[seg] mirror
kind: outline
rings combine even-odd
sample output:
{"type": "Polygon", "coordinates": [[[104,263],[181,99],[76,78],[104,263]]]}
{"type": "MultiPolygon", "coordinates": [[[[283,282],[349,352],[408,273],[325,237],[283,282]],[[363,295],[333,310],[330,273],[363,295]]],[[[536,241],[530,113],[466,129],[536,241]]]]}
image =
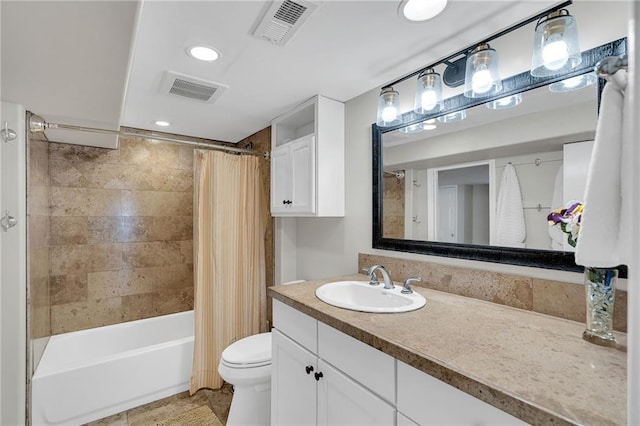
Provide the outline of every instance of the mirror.
{"type": "Polygon", "coordinates": [[[601,58],[626,52],[626,38],[584,52],[581,67],[568,75],[533,79],[528,71],[502,80],[505,90],[494,98],[472,99],[459,95],[446,98],[444,110],[431,116],[417,116],[412,113],[403,114],[403,125],[386,128],[373,125],[373,208],[373,247],[377,248],[555,269],[581,271],[575,264],[571,247],[562,232],[548,225],[547,216],[551,210],[562,206],[568,201],[582,199],[597,117],[598,99],[604,81],[573,92],[554,93],[549,90],[549,84],[590,72],[601,58]],[[489,109],[485,102],[515,94],[521,96],[521,104],[507,109],[489,109]],[[466,119],[451,122],[450,113],[464,111],[466,119]],[[418,133],[410,132],[420,126],[424,129],[418,133]],[[513,216],[513,210],[521,212],[513,216]]]}

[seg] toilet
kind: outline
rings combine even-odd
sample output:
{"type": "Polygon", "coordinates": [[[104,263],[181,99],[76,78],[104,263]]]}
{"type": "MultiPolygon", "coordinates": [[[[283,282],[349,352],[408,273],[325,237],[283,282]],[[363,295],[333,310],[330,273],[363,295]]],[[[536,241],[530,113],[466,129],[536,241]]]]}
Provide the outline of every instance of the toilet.
{"type": "MultiPolygon", "coordinates": [[[[218,367],[218,372],[222,379],[234,387],[234,393],[226,426],[249,426],[270,425],[271,399],[271,354],[272,342],[271,331],[246,337],[234,342],[223,350],[218,367]]],[[[301,283],[306,280],[296,280],[280,284],[285,285],[301,283]]]]}
{"type": "Polygon", "coordinates": [[[234,393],[227,422],[227,426],[258,425],[270,425],[271,357],[271,332],[246,337],[233,343],[224,350],[217,370],[223,379],[234,386],[234,393]]]}

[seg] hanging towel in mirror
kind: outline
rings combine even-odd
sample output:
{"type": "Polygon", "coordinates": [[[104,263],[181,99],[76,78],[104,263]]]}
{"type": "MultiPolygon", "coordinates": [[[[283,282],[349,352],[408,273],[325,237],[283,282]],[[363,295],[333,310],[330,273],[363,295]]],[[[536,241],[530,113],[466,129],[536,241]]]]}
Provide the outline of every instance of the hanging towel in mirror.
{"type": "Polygon", "coordinates": [[[594,145],[588,172],[584,203],[584,207],[575,255],[577,265],[608,268],[627,263],[629,225],[631,215],[629,202],[625,199],[624,194],[630,194],[629,186],[635,184],[629,180],[627,174],[634,165],[626,163],[630,160],[628,144],[623,138],[624,102],[627,74],[623,69],[615,73],[603,89],[594,145]]]}
{"type": "MultiPolygon", "coordinates": [[[[560,166],[555,178],[552,196],[550,213],[557,208],[565,205],[565,201],[563,199],[563,166],[560,166]]],[[[551,239],[550,246],[552,250],[563,251],[563,242],[565,241],[566,237],[559,226],[548,226],[548,232],[551,239]]]]}
{"type": "Polygon", "coordinates": [[[503,172],[497,203],[496,218],[496,245],[508,247],[525,247],[526,230],[521,192],[519,183],[514,166],[511,164],[507,164],[503,172]]]}

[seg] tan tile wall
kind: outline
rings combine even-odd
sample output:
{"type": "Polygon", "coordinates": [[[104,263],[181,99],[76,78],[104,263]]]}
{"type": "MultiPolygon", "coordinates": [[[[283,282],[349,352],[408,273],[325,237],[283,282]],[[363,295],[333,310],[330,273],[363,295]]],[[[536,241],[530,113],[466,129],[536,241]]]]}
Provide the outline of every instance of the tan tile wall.
{"type": "MultiPolygon", "coordinates": [[[[401,282],[411,276],[420,275],[424,282],[416,284],[432,289],[474,298],[580,322],[585,322],[586,313],[585,290],[583,286],[569,283],[487,271],[483,270],[450,266],[427,262],[359,253],[358,270],[377,264],[384,265],[391,275],[393,280],[401,282]]],[[[627,292],[616,290],[614,315],[614,329],[626,333],[627,325],[627,292]]]]}
{"type": "Polygon", "coordinates": [[[193,218],[193,148],[166,143],[153,143],[148,140],[120,138],[120,149],[112,150],[53,143],[49,144],[50,212],[50,269],[51,333],[56,334],[188,310],[193,308],[192,222],[193,218]]]}
{"type": "MultiPolygon", "coordinates": [[[[51,325],[55,334],[193,309],[193,147],[164,143],[156,144],[146,140],[121,137],[118,151],[61,144],[51,144],[49,150],[51,191],[50,208],[51,258],[50,273],[51,325]]],[[[273,286],[273,221],[269,214],[265,239],[266,286],[273,286]]],[[[269,127],[239,142],[238,146],[243,147],[251,142],[253,150],[260,152],[269,151],[271,132],[269,127]]],[[[260,165],[267,215],[270,189],[270,161],[261,157],[260,165]]],[[[137,129],[125,129],[130,132],[147,133],[137,129]]]]}
{"type": "Polygon", "coordinates": [[[28,139],[27,203],[27,212],[28,216],[27,225],[28,266],[29,330],[31,340],[51,336],[49,280],[49,222],[48,217],[49,195],[49,169],[48,144],[41,134],[29,134],[28,139]]]}
{"type": "Polygon", "coordinates": [[[385,174],[383,178],[383,234],[384,238],[404,238],[404,216],[405,212],[404,187],[404,179],[398,179],[397,176],[385,174]]]}

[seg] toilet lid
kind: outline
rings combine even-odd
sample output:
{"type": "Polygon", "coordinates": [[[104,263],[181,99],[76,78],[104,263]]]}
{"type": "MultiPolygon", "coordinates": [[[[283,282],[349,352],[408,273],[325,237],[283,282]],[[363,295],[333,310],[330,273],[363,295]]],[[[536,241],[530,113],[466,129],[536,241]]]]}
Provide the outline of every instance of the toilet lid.
{"type": "Polygon", "coordinates": [[[246,337],[231,344],[222,353],[222,360],[227,364],[244,365],[263,364],[271,362],[271,333],[268,332],[246,337]]]}

